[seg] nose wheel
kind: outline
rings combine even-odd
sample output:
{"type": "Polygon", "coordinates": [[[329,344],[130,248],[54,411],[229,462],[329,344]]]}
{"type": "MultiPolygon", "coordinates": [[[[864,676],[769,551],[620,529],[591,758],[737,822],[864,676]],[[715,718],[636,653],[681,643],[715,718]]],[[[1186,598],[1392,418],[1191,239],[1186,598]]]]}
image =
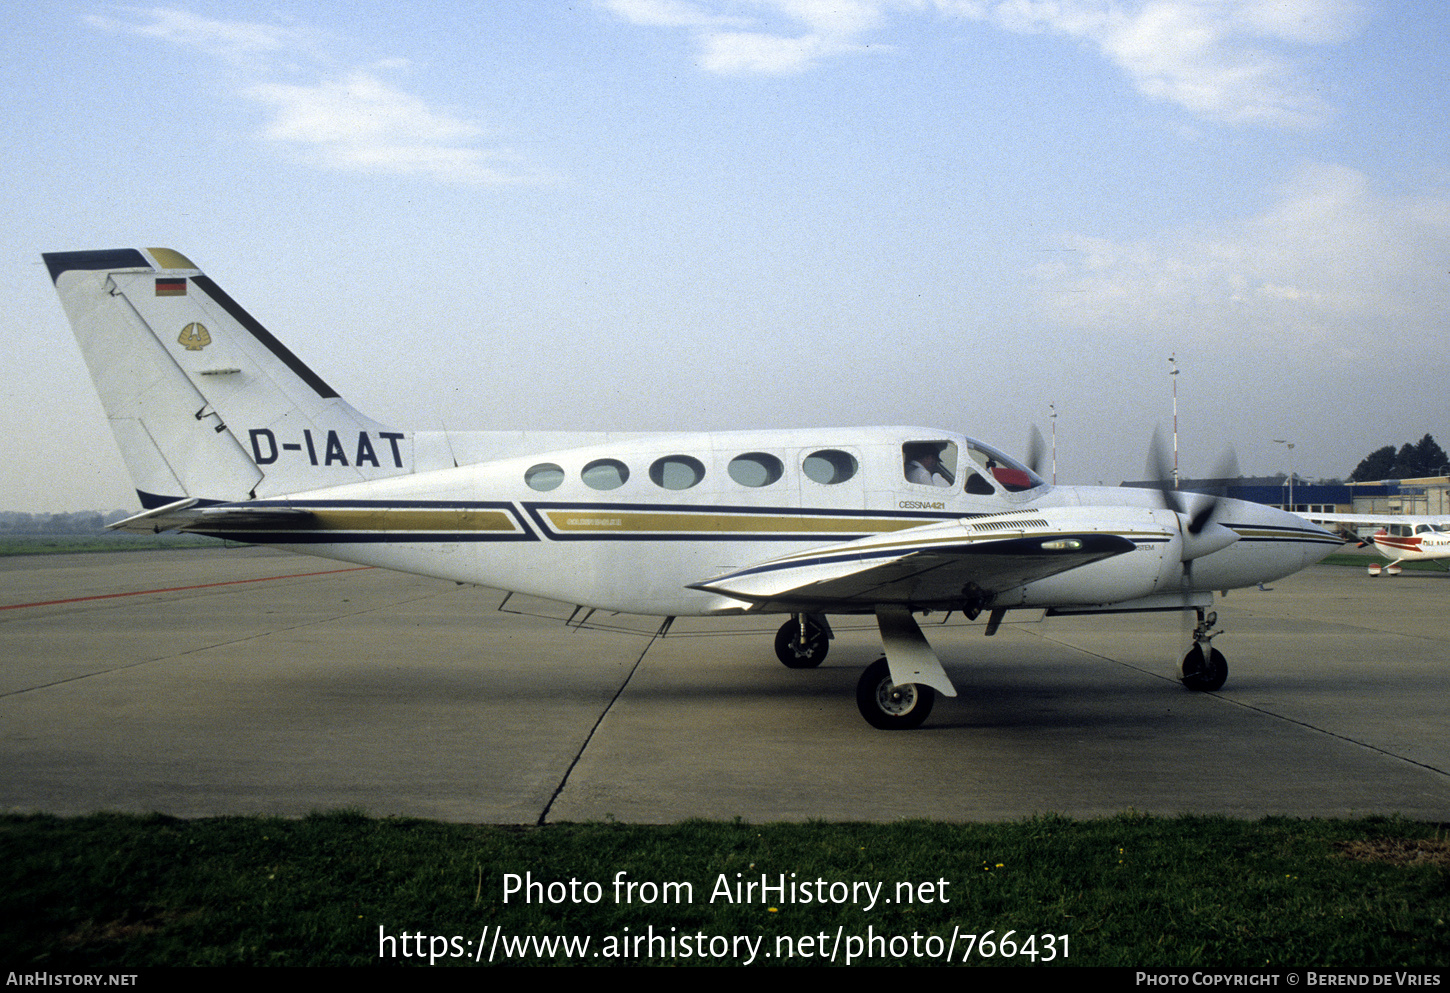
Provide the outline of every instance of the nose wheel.
{"type": "Polygon", "coordinates": [[[1225,657],[1211,646],[1211,639],[1219,632],[1212,629],[1217,620],[1217,614],[1197,608],[1198,623],[1194,631],[1194,645],[1184,657],[1181,664],[1181,681],[1185,687],[1195,691],[1212,692],[1221,688],[1226,680],[1228,670],[1225,657]]]}

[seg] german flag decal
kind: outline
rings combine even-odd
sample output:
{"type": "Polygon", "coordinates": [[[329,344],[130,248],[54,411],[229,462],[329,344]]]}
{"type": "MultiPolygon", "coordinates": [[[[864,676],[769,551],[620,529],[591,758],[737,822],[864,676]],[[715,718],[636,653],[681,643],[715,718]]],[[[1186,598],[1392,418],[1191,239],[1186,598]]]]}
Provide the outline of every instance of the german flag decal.
{"type": "Polygon", "coordinates": [[[164,296],[177,296],[186,295],[186,279],[182,277],[157,277],[155,281],[155,295],[159,297],[164,296]]]}

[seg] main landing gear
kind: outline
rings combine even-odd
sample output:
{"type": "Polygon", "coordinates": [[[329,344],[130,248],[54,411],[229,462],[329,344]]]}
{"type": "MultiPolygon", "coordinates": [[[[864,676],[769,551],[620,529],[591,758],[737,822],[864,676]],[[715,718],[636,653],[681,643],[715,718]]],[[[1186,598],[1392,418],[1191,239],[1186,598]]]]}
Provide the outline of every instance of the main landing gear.
{"type": "Polygon", "coordinates": [[[819,666],[828,654],[831,631],[823,615],[794,614],[779,629],[775,639],[775,650],[779,659],[785,666],[795,669],[813,668],[819,666]]]}
{"type": "Polygon", "coordinates": [[[1181,665],[1181,683],[1191,690],[1210,692],[1220,689],[1226,680],[1227,666],[1225,657],[1211,646],[1211,639],[1219,632],[1210,630],[1217,621],[1216,612],[1207,611],[1203,608],[1196,608],[1198,623],[1194,631],[1194,645],[1183,659],[1181,665]]]}
{"type": "MultiPolygon", "coordinates": [[[[939,689],[949,697],[956,694],[908,609],[904,607],[881,607],[877,612],[885,649],[893,653],[900,673],[916,677],[920,682],[894,684],[888,659],[883,656],[867,668],[858,682],[856,696],[860,713],[874,727],[885,730],[904,730],[919,727],[929,716],[939,689]]],[[[826,658],[832,633],[825,615],[796,613],[779,629],[775,641],[776,655],[785,666],[796,669],[815,668],[826,658]]]]}
{"type": "Polygon", "coordinates": [[[936,697],[935,689],[922,684],[910,684],[898,685],[893,683],[887,659],[883,656],[867,668],[858,683],[856,694],[859,712],[874,728],[885,730],[907,730],[919,727],[929,716],[936,697]]]}

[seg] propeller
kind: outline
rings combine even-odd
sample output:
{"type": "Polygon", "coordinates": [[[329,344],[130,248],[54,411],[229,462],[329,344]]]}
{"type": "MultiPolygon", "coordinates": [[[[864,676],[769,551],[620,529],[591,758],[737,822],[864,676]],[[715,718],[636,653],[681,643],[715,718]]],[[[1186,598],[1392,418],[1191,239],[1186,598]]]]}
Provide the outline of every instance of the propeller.
{"type": "MultiPolygon", "coordinates": [[[[1148,474],[1157,483],[1163,506],[1178,515],[1183,533],[1183,559],[1186,569],[1192,560],[1219,550],[1239,539],[1237,533],[1212,520],[1222,504],[1222,498],[1212,494],[1187,494],[1174,488],[1168,466],[1166,451],[1159,430],[1155,427],[1148,458],[1148,474]]],[[[1239,472],[1236,455],[1230,446],[1213,467],[1213,479],[1237,478],[1239,472]]]]}
{"type": "MultiPolygon", "coordinates": [[[[1186,638],[1192,604],[1194,560],[1226,547],[1239,539],[1237,532],[1215,521],[1214,517],[1223,504],[1221,496],[1185,493],[1174,488],[1169,474],[1167,456],[1160,432],[1155,428],[1148,458],[1148,473],[1157,482],[1164,508],[1174,512],[1181,529],[1181,568],[1180,585],[1183,607],[1181,612],[1183,631],[1186,638]]],[[[1209,671],[1214,653],[1210,646],[1211,628],[1216,619],[1216,613],[1199,610],[1199,631],[1194,634],[1194,647],[1201,655],[1200,672],[1209,671]],[[1197,637],[1200,632],[1206,635],[1202,641],[1197,637]]],[[[1236,455],[1230,446],[1213,467],[1213,479],[1237,478],[1239,471],[1236,455]]],[[[1189,669],[1185,660],[1185,677],[1189,669]]]]}

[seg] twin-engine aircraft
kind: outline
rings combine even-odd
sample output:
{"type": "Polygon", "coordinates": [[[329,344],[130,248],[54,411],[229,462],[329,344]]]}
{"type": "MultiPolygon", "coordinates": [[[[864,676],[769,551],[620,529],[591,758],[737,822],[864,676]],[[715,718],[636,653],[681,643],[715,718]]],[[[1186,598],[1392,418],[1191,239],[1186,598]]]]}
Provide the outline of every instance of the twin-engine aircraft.
{"type": "Polygon", "coordinates": [[[1379,529],[1369,539],[1380,554],[1391,560],[1386,566],[1376,562],[1367,567],[1368,574],[1377,578],[1382,574],[1399,575],[1402,571],[1401,563],[1407,561],[1426,561],[1450,559],[1450,516],[1330,514],[1313,514],[1308,517],[1315,523],[1334,525],[1345,529],[1344,538],[1362,546],[1366,542],[1350,529],[1354,526],[1379,525],[1379,529]]]}
{"type": "Polygon", "coordinates": [[[857,703],[866,721],[883,730],[918,727],[939,694],[957,693],[913,615],[931,611],[989,612],[986,632],[993,635],[1009,610],[1029,608],[1049,614],[1195,610],[1199,622],[1180,674],[1189,688],[1216,691],[1227,677],[1225,658],[1213,647],[1212,590],[1251,586],[1296,572],[1341,544],[1334,536],[1289,513],[1249,503],[1171,491],[1047,485],[1030,467],[975,439],[932,427],[886,427],[657,434],[411,431],[385,426],[362,415],[185,257],[167,248],[45,254],[45,261],[81,347],[144,509],[113,527],[142,532],[185,531],[514,591],[600,610],[663,616],[662,633],[677,615],[789,614],[775,640],[776,655],[789,667],[817,667],[830,647],[829,614],[875,614],[885,653],[859,679],[857,703]]]}

